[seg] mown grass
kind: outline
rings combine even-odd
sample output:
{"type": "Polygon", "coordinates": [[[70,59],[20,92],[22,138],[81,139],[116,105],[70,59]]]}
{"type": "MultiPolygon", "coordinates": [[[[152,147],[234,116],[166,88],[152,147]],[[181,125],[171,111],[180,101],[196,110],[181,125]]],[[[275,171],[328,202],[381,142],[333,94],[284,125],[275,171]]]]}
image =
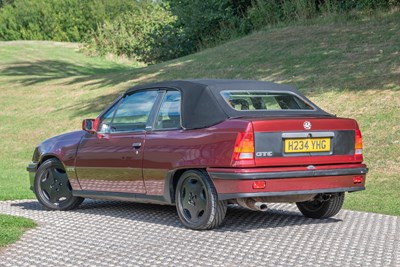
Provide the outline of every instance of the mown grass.
{"type": "Polygon", "coordinates": [[[30,160],[34,147],[41,141],[56,134],[79,128],[82,119],[95,116],[119,94],[129,87],[136,84],[162,80],[196,78],[236,78],[266,80],[294,85],[327,111],[338,115],[357,119],[363,132],[365,161],[370,167],[366,191],[349,194],[344,207],[350,209],[400,215],[400,123],[400,13],[396,12],[358,21],[327,23],[323,25],[302,25],[267,29],[196,54],[160,64],[144,67],[135,63],[87,57],[77,52],[77,45],[46,42],[0,42],[0,170],[0,200],[34,197],[29,189],[26,166],[30,160]]]}
{"type": "Polygon", "coordinates": [[[8,216],[0,214],[0,248],[6,245],[14,242],[18,240],[23,233],[27,230],[37,225],[32,221],[32,220],[20,217],[10,216],[8,216]]]}

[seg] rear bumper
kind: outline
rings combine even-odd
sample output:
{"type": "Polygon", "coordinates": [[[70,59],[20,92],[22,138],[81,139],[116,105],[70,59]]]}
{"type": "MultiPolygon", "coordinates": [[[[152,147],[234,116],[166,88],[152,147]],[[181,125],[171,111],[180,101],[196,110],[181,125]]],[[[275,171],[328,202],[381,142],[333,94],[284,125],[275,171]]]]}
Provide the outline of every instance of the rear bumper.
{"type": "Polygon", "coordinates": [[[351,164],[353,165],[323,166],[319,166],[312,170],[305,167],[289,167],[279,169],[275,168],[256,168],[228,169],[210,168],[208,171],[213,180],[215,186],[220,200],[250,197],[277,196],[324,193],[360,191],[365,189],[365,180],[368,170],[364,164],[351,164]],[[253,189],[253,184],[257,181],[265,181],[265,188],[261,189],[253,189]],[[362,183],[354,183],[353,179],[356,176],[362,177],[362,183]]]}
{"type": "Polygon", "coordinates": [[[33,192],[33,189],[34,181],[38,165],[38,163],[35,163],[34,162],[30,163],[27,167],[27,171],[29,172],[30,188],[33,192]]]}

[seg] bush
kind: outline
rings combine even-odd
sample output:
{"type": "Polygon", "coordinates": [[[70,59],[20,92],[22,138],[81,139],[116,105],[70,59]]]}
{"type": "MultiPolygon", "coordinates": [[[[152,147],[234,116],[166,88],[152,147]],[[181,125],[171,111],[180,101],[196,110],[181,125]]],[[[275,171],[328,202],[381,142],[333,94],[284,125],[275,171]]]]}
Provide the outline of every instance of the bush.
{"type": "Polygon", "coordinates": [[[258,29],[267,25],[274,24],[281,22],[300,21],[306,20],[317,16],[321,14],[346,13],[353,10],[360,11],[365,11],[369,12],[378,9],[388,9],[400,5],[400,0],[254,0],[253,5],[248,10],[247,19],[254,29],[258,29]]]}
{"type": "Polygon", "coordinates": [[[183,31],[176,24],[176,17],[171,14],[166,8],[158,4],[147,2],[142,2],[138,8],[130,10],[121,14],[112,20],[106,21],[95,30],[87,41],[86,50],[102,55],[110,54],[123,55],[148,63],[163,61],[177,57],[187,53],[189,44],[186,43],[185,37],[183,31]]]}
{"type": "Polygon", "coordinates": [[[73,42],[80,42],[86,38],[92,31],[96,29],[98,24],[102,24],[106,20],[111,19],[119,15],[124,11],[135,8],[137,5],[136,1],[126,0],[115,0],[111,1],[105,0],[87,0],[83,1],[79,0],[13,0],[3,0],[4,5],[0,10],[0,40],[49,40],[73,42]]]}
{"type": "Polygon", "coordinates": [[[221,39],[229,38],[228,36],[237,32],[249,32],[250,29],[246,26],[243,19],[246,15],[247,9],[251,6],[252,2],[251,0],[168,0],[167,2],[170,4],[172,13],[177,16],[177,24],[182,27],[185,34],[194,45],[189,52],[195,51],[202,45],[212,44],[217,42],[221,39]]]}

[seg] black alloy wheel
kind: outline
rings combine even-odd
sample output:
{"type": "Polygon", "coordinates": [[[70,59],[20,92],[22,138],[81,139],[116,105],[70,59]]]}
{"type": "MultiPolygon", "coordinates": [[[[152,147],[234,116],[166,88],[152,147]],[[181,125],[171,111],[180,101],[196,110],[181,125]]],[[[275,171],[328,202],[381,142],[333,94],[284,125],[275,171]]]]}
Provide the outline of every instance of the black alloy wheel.
{"type": "Polygon", "coordinates": [[[72,194],[72,188],[68,179],[68,177],[63,165],[59,160],[53,158],[47,160],[41,164],[36,173],[34,187],[34,191],[39,202],[46,208],[52,210],[68,210],[73,209],[80,205],[84,199],[80,197],[74,197],[72,194]]]}
{"type": "Polygon", "coordinates": [[[219,226],[222,222],[226,214],[227,206],[226,201],[218,201],[218,196],[215,188],[210,178],[206,172],[202,170],[191,170],[184,173],[180,178],[177,185],[175,199],[176,197],[177,212],[182,222],[186,227],[197,230],[211,229],[219,226]]]}

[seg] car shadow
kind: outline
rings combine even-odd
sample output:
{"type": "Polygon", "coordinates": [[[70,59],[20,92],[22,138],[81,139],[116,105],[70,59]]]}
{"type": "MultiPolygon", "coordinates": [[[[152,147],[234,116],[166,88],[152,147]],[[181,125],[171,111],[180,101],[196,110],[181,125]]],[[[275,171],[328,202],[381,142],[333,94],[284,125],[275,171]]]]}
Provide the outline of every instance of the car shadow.
{"type": "MultiPolygon", "coordinates": [[[[284,209],[291,206],[284,204],[271,204],[269,210],[262,212],[248,210],[235,205],[229,205],[225,219],[222,225],[217,229],[211,230],[218,232],[247,232],[260,229],[283,228],[307,225],[324,224],[328,224],[341,222],[343,220],[332,218],[318,220],[307,218],[300,214],[302,213],[284,209]]],[[[66,212],[109,217],[126,219],[181,228],[184,228],[179,219],[174,206],[134,203],[130,202],[102,201],[87,200],[77,209],[66,212]]],[[[21,202],[12,204],[12,206],[16,206],[26,210],[45,210],[38,202],[29,202],[21,202]]],[[[54,211],[44,211],[48,213],[54,211]]]]}

